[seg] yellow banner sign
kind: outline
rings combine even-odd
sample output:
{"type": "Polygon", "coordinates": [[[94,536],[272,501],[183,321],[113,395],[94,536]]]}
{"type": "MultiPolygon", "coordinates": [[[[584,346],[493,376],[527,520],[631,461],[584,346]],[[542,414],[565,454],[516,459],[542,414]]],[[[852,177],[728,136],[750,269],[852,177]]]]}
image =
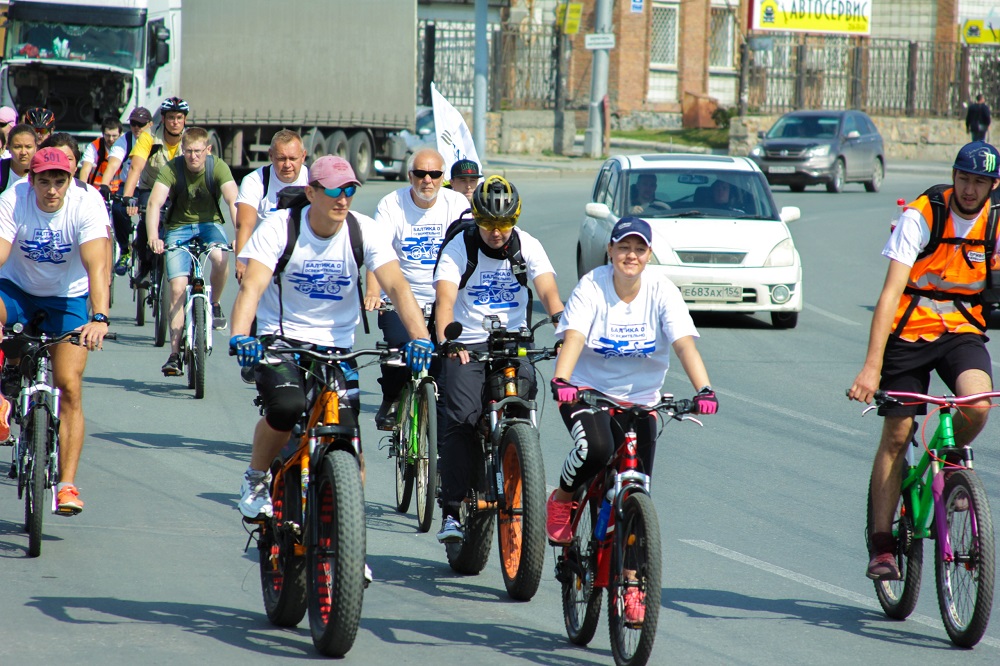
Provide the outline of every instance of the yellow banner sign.
{"type": "Polygon", "coordinates": [[[872,0],[752,0],[752,29],[757,30],[796,32],[851,34],[870,34],[872,0]]]}
{"type": "Polygon", "coordinates": [[[569,2],[567,3],[561,3],[556,6],[556,24],[561,27],[563,34],[568,35],[574,35],[578,33],[580,28],[583,9],[583,2],[569,2]]]}
{"type": "Polygon", "coordinates": [[[969,44],[1000,44],[1000,24],[979,19],[967,20],[962,27],[962,39],[969,44]]]}

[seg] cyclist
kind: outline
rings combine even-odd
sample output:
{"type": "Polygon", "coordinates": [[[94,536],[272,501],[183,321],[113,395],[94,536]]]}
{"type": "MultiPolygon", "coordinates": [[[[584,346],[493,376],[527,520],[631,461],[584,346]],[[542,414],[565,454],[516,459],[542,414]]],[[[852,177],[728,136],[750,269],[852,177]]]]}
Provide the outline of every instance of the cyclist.
{"type": "MultiPolygon", "coordinates": [[[[246,176],[240,184],[239,195],[236,205],[237,213],[235,220],[236,233],[234,246],[237,257],[259,223],[270,212],[276,209],[278,193],[288,186],[303,186],[308,184],[308,171],[303,169],[306,153],[300,135],[292,130],[283,129],[276,132],[272,138],[268,153],[271,163],[257,169],[246,176]]],[[[245,269],[245,264],[236,260],[236,279],[240,280],[245,269]]]]}
{"type": "MultiPolygon", "coordinates": [[[[128,216],[138,215],[138,206],[146,205],[153,187],[162,166],[180,155],[181,141],[190,107],[187,102],[178,97],[169,97],[162,102],[160,108],[162,131],[157,136],[147,132],[141,133],[130,154],[131,166],[121,190],[123,199],[128,203],[126,210],[128,216]]],[[[138,277],[140,282],[149,271],[152,258],[146,249],[148,244],[147,225],[140,223],[137,228],[135,246],[140,251],[138,277]]]]}
{"type": "MultiPolygon", "coordinates": [[[[305,190],[310,204],[300,212],[300,232],[286,267],[274,281],[274,271],[288,241],[288,210],[279,210],[266,216],[240,253],[247,266],[233,309],[230,348],[236,350],[241,367],[256,366],[255,377],[265,414],[256,426],[250,463],[243,480],[239,509],[245,517],[272,516],[269,467],[289,438],[292,429],[307,406],[305,377],[292,364],[260,365],[262,344],[248,333],[255,314],[260,335],[282,334],[304,343],[341,350],[351,349],[359,316],[357,279],[363,267],[354,264],[349,230],[344,225],[348,215],[355,215],[363,229],[364,266],[375,273],[395,304],[413,340],[407,347],[407,361],[417,369],[425,368],[433,349],[421,312],[404,277],[387,233],[382,232],[370,217],[350,212],[350,204],[359,184],[350,163],[337,156],[323,156],[308,171],[309,183],[305,190]],[[340,299],[324,298],[323,292],[298,290],[301,276],[320,274],[325,280],[344,279],[351,284],[339,293],[340,299]]],[[[352,364],[338,382],[342,424],[357,424],[360,408],[356,365],[352,364]]]]}
{"type": "MultiPolygon", "coordinates": [[[[117,174],[118,192],[124,193],[124,184],[130,172],[131,160],[130,155],[139,138],[144,132],[148,133],[152,125],[152,116],[146,107],[136,107],[129,116],[129,131],[119,137],[108,152],[106,164],[100,176],[102,182],[115,182],[117,174]]],[[[117,275],[124,275],[128,271],[131,249],[128,242],[133,223],[127,211],[127,203],[119,197],[113,201],[111,209],[115,240],[119,247],[119,259],[114,268],[117,275]]],[[[110,188],[106,191],[102,191],[106,198],[110,197],[110,188]]],[[[81,168],[81,179],[85,173],[81,168]]]]}
{"type": "MultiPolygon", "coordinates": [[[[562,310],[554,270],[541,244],[525,231],[515,229],[522,205],[516,188],[501,176],[492,176],[474,190],[471,210],[476,228],[455,236],[441,248],[440,260],[434,275],[436,294],[435,326],[438,341],[445,341],[445,329],[453,320],[462,324],[462,333],[457,339],[446,344],[447,356],[443,361],[440,379],[439,431],[441,484],[442,527],[437,536],[440,543],[461,542],[464,537],[458,518],[458,509],[470,485],[473,461],[470,447],[476,445],[475,429],[482,411],[482,394],[485,381],[485,363],[470,362],[469,350],[485,351],[488,334],[481,326],[485,315],[497,315],[508,329],[517,329],[526,324],[529,304],[529,289],[517,281],[516,272],[524,272],[534,285],[546,312],[551,315],[562,310]],[[467,256],[466,232],[477,252],[474,260],[467,256]],[[475,267],[466,279],[465,273],[472,262],[475,267]]],[[[532,365],[523,363],[518,374],[531,383],[533,395],[535,383],[532,365]]]]}
{"type": "Polygon", "coordinates": [[[10,158],[0,160],[0,192],[10,189],[16,184],[27,179],[31,160],[37,149],[38,140],[31,125],[21,124],[12,128],[8,136],[9,140],[7,146],[11,154],[10,158]]]}
{"type": "Polygon", "coordinates": [[[112,174],[110,179],[106,181],[102,178],[107,165],[110,152],[116,141],[121,137],[123,128],[119,119],[113,116],[107,116],[102,122],[101,129],[102,135],[86,145],[81,162],[79,178],[90,184],[103,185],[112,192],[116,192],[120,184],[120,180],[115,177],[117,173],[112,174]]]}
{"type": "MultiPolygon", "coordinates": [[[[182,157],[171,160],[160,171],[148,201],[146,224],[150,250],[156,254],[163,254],[165,246],[199,237],[203,243],[227,243],[227,238],[223,226],[225,220],[218,202],[220,192],[228,207],[232,220],[236,217],[235,205],[238,189],[227,164],[212,155],[207,131],[198,127],[189,127],[182,137],[182,157]],[[172,202],[169,214],[163,225],[166,229],[165,240],[159,238],[161,207],[169,197],[172,202]]],[[[165,376],[178,376],[183,372],[179,349],[185,315],[185,297],[192,258],[186,251],[176,248],[167,252],[166,275],[169,282],[169,313],[171,353],[161,369],[165,376]]],[[[211,276],[213,329],[225,329],[227,322],[219,301],[227,280],[228,252],[216,247],[209,255],[212,265],[211,276]]]]}
{"type": "MultiPolygon", "coordinates": [[[[442,241],[449,227],[469,206],[468,200],[457,192],[442,188],[444,158],[435,149],[423,149],[413,154],[408,169],[410,184],[391,192],[379,202],[374,217],[379,226],[392,236],[392,242],[402,269],[420,306],[433,302],[435,297],[432,281],[434,267],[442,241]]],[[[382,430],[391,430],[395,423],[395,414],[401,388],[410,377],[407,368],[389,367],[382,365],[380,381],[383,399],[375,418],[376,426],[382,430]]],[[[400,347],[410,339],[396,312],[379,312],[378,324],[383,333],[384,340],[392,347],[400,347]]],[[[365,302],[367,308],[372,309],[382,303],[378,280],[369,274],[365,302]]]]}
{"type": "MultiPolygon", "coordinates": [[[[865,362],[848,392],[848,398],[870,403],[876,389],[927,393],[933,368],[956,396],[992,391],[991,358],[985,344],[986,325],[981,297],[990,267],[996,270],[999,258],[994,254],[992,267],[985,266],[984,240],[992,193],[1000,183],[1000,153],[987,142],[970,142],[961,148],[952,167],[952,185],[943,192],[944,203],[938,215],[947,215],[941,241],[929,249],[935,207],[926,193],[907,206],[881,253],[890,260],[887,275],[873,314],[865,362]]],[[[914,415],[926,413],[926,406],[883,405],[878,410],[885,418],[870,480],[873,520],[867,576],[874,580],[894,580],[900,577],[891,525],[899,497],[906,448],[915,428],[914,415]]],[[[959,409],[964,417],[955,419],[955,439],[962,447],[972,442],[987,422],[989,399],[959,409]]]]}
{"type": "Polygon", "coordinates": [[[27,323],[44,314],[40,327],[46,334],[57,335],[76,329],[81,331],[80,345],[60,344],[51,348],[55,383],[60,390],[60,478],[57,489],[57,512],[66,515],[79,513],[84,507],[74,482],[84,439],[84,419],[82,399],[82,378],[89,350],[99,349],[108,328],[108,286],[106,210],[97,197],[68,195],[74,187],[71,163],[61,150],[49,147],[40,150],[31,158],[29,179],[0,197],[0,324],[27,323]],[[95,314],[88,318],[87,304],[88,290],[95,314]]]}
{"type": "Polygon", "coordinates": [[[55,117],[52,111],[43,107],[31,107],[26,110],[24,116],[24,122],[32,127],[36,135],[38,142],[42,141],[55,131],[55,117]]]}
{"type": "Polygon", "coordinates": [[[465,195],[470,205],[472,200],[472,196],[482,177],[479,166],[474,160],[464,158],[456,161],[452,166],[450,177],[449,187],[460,194],[465,195]]]}

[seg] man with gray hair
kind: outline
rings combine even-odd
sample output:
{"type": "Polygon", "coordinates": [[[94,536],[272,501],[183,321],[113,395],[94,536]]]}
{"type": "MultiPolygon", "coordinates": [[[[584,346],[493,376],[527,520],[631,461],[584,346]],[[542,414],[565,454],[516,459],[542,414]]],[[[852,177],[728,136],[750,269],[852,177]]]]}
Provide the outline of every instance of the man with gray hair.
{"type": "MultiPolygon", "coordinates": [[[[404,274],[419,305],[423,308],[434,301],[433,271],[442,242],[450,224],[459,218],[469,207],[468,199],[456,191],[442,187],[444,175],[444,159],[436,150],[427,148],[414,153],[408,165],[409,185],[398,189],[383,198],[378,204],[374,217],[375,221],[392,235],[392,242],[404,274]]],[[[384,397],[375,419],[377,428],[390,431],[395,423],[396,404],[401,388],[409,377],[409,369],[382,366],[381,386],[384,397]]],[[[390,347],[400,347],[406,344],[410,339],[396,312],[380,312],[377,323],[390,347]]],[[[369,271],[365,301],[366,309],[373,309],[381,304],[384,297],[375,277],[369,271]]]]}

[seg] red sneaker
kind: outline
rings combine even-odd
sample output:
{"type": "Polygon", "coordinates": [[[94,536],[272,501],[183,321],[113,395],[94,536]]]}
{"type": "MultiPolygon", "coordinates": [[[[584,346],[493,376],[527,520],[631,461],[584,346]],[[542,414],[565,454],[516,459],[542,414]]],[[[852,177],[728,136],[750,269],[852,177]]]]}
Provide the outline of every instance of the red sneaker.
{"type": "Polygon", "coordinates": [[[75,515],[79,513],[83,510],[83,501],[79,499],[79,493],[75,485],[70,484],[63,487],[57,494],[57,512],[61,515],[75,515]]]}
{"type": "Polygon", "coordinates": [[[11,402],[5,397],[0,394],[0,442],[8,440],[10,437],[10,427],[9,420],[11,409],[11,402]]]}
{"type": "Polygon", "coordinates": [[[637,587],[628,587],[624,594],[624,616],[627,623],[634,625],[643,624],[645,611],[645,594],[637,587]]]}
{"type": "Polygon", "coordinates": [[[556,491],[553,491],[547,502],[547,519],[546,526],[548,538],[552,545],[568,545],[572,540],[572,532],[571,523],[572,513],[576,507],[576,503],[572,501],[559,501],[555,499],[556,491]]]}

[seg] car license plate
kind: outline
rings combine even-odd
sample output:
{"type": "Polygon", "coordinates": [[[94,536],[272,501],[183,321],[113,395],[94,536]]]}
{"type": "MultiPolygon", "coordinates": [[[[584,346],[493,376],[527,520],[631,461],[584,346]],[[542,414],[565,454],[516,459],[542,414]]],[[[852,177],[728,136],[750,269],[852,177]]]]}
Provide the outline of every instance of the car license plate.
{"type": "Polygon", "coordinates": [[[686,285],[681,287],[682,295],[685,300],[712,301],[738,301],[742,300],[742,288],[738,286],[724,285],[686,285]]]}
{"type": "Polygon", "coordinates": [[[795,173],[796,169],[794,166],[769,166],[769,173],[780,174],[791,174],[795,173]]]}

